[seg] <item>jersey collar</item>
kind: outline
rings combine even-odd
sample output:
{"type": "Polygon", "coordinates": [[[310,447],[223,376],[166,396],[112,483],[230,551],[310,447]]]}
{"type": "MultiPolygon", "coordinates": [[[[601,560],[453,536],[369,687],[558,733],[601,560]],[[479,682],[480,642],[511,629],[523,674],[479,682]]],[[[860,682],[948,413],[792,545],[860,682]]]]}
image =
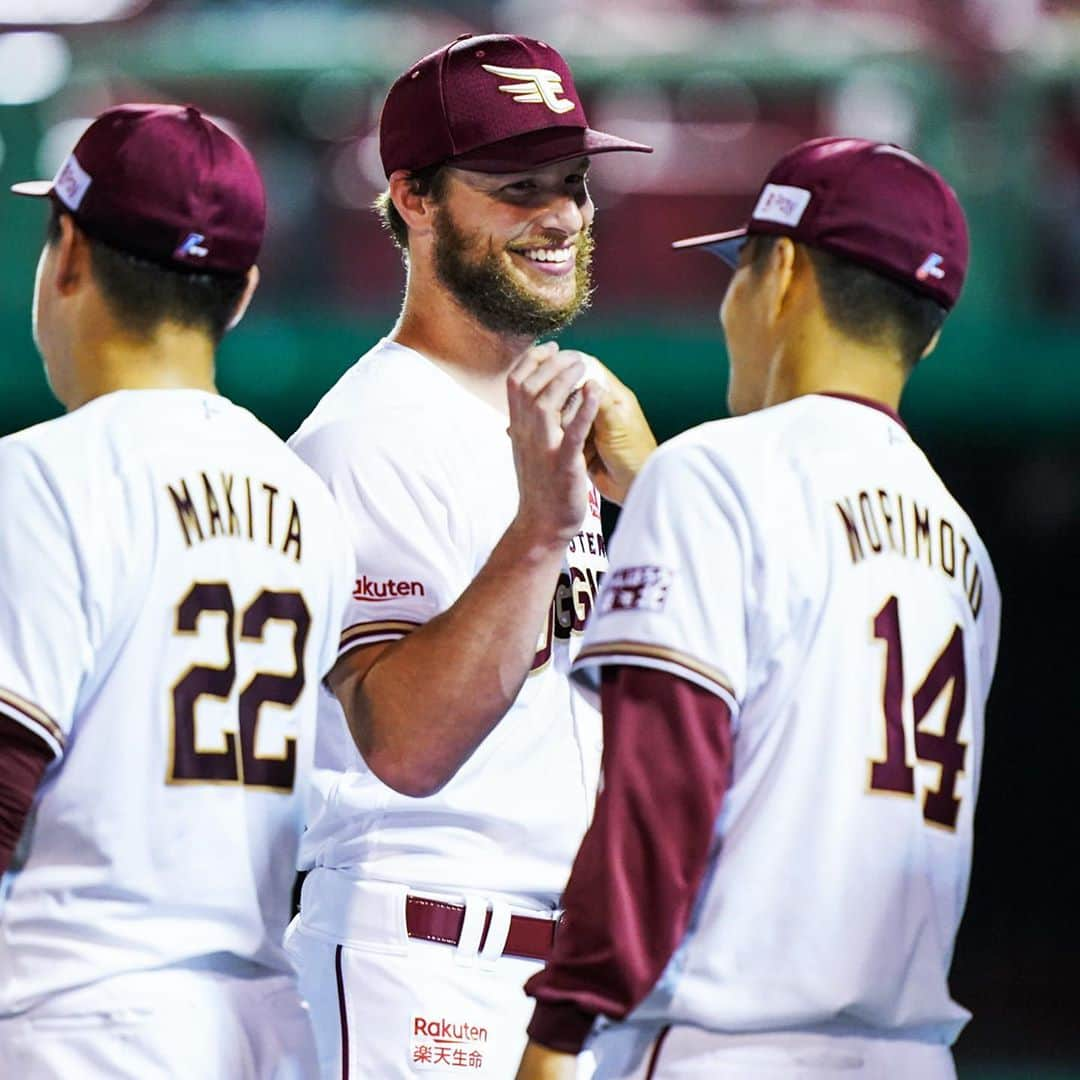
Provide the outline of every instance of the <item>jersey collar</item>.
{"type": "Polygon", "coordinates": [[[874,409],[885,414],[900,426],[903,430],[907,431],[906,426],[897,412],[892,408],[880,401],[862,396],[843,392],[821,391],[818,396],[825,396],[848,401],[874,409]]]}

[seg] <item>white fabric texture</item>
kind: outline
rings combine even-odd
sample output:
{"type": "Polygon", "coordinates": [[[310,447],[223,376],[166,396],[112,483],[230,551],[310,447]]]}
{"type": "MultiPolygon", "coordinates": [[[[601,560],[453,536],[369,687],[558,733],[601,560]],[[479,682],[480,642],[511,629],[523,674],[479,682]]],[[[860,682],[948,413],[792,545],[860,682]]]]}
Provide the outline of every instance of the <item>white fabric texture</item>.
{"type": "Polygon", "coordinates": [[[702,425],[661,447],[635,482],[612,543],[612,564],[574,672],[593,691],[605,662],[670,669],[725,698],[735,709],[732,781],[716,825],[716,843],[687,933],[657,985],[631,1019],[691,1024],[716,1031],[804,1028],[835,1019],[944,1046],[952,1042],[970,1014],[950,999],[946,977],[967,892],[986,703],[997,647],[1000,599],[988,555],[970,521],[900,423],[880,410],[852,401],[815,394],[741,418],[702,425]]]}
{"type": "Polygon", "coordinates": [[[54,998],[22,1015],[0,1020],[0,1056],[4,1076],[26,1080],[317,1080],[318,1073],[311,1020],[292,975],[244,977],[208,970],[166,969],[119,976],[54,998]]]}
{"type": "MultiPolygon", "coordinates": [[[[506,1080],[514,1075],[525,1043],[525,1029],[533,1007],[522,986],[542,966],[538,960],[491,954],[486,945],[500,936],[495,913],[484,949],[480,948],[484,911],[500,907],[499,900],[482,896],[424,893],[425,897],[451,903],[466,903],[478,917],[463,928],[460,945],[452,946],[407,937],[404,907],[409,890],[399,885],[350,881],[334,871],[315,869],[305,880],[301,913],[290,927],[285,944],[299,971],[302,992],[311,1005],[322,1077],[335,1080],[346,1074],[342,1066],[347,1054],[349,1076],[396,1080],[432,1076],[474,1077],[478,1080],[506,1080]]],[[[579,1063],[578,1080],[591,1077],[592,1057],[587,1053],[579,1063]]],[[[532,908],[512,908],[504,913],[542,917],[552,913],[532,908]]]]}
{"type": "MultiPolygon", "coordinates": [[[[595,493],[580,533],[571,544],[547,626],[540,636],[534,668],[507,714],[443,790],[421,800],[394,793],[369,771],[347,735],[339,705],[330,693],[322,694],[315,788],[301,866],[334,868],[354,879],[409,883],[415,887],[470,891],[555,905],[592,812],[599,759],[600,728],[597,713],[573,691],[567,675],[606,560],[595,493]]],[[[384,340],[347,370],[289,442],[327,483],[346,516],[355,559],[355,595],[343,621],[342,653],[363,644],[400,638],[452,604],[480,570],[517,511],[518,493],[506,418],[464,389],[437,366],[414,351],[384,340]]]]}
{"type": "Polygon", "coordinates": [[[956,1071],[949,1048],[923,1042],[867,1037],[863,1034],[793,1032],[768,1032],[730,1035],[684,1026],[673,1027],[664,1034],[630,1025],[618,1025],[602,1033],[593,1044],[598,1063],[593,1080],[815,1080],[956,1080],[956,1071]]]}
{"type": "Polygon", "coordinates": [[[21,1012],[53,994],[118,974],[158,967],[209,954],[233,954],[277,971],[290,970],[282,946],[313,751],[318,682],[335,660],[338,620],[352,582],[337,510],[319,479],[252,415],[213,393],[178,391],[119,391],[0,442],[0,712],[41,735],[58,755],[44,778],[5,886],[0,916],[0,1015],[21,1012]]]}

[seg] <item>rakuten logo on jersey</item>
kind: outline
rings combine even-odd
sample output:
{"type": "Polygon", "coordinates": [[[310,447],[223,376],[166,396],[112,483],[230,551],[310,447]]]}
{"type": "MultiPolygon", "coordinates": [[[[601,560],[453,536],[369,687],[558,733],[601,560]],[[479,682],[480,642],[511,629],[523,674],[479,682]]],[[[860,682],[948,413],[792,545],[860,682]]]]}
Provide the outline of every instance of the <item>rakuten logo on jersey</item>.
{"type": "Polygon", "coordinates": [[[422,582],[387,579],[383,581],[374,581],[365,575],[356,580],[353,598],[358,601],[371,602],[383,602],[393,599],[410,596],[425,596],[425,590],[422,582]]]}
{"type": "Polygon", "coordinates": [[[413,1070],[418,1071],[454,1069],[480,1071],[484,1068],[485,1055],[488,1050],[488,1028],[462,1020],[451,1021],[443,1017],[413,1015],[412,1020],[410,1062],[413,1070]]]}
{"type": "Polygon", "coordinates": [[[610,573],[605,581],[598,603],[598,614],[603,615],[620,611],[636,611],[661,612],[665,607],[669,588],[673,577],[672,571],[664,567],[651,565],[649,566],[625,567],[610,573]]]}
{"type": "Polygon", "coordinates": [[[486,1042],[488,1037],[487,1028],[465,1022],[452,1022],[442,1018],[413,1017],[413,1036],[421,1036],[442,1041],[458,1042],[477,1041],[486,1042]]]}

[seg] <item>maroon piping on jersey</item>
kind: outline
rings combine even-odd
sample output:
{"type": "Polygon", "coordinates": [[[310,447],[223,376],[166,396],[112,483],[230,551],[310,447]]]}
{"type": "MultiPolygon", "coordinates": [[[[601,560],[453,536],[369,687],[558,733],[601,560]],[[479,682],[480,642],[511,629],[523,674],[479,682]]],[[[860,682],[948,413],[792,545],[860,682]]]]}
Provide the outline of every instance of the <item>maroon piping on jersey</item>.
{"type": "Polygon", "coordinates": [[[822,391],[816,395],[848,401],[874,409],[885,414],[907,431],[906,425],[898,413],[892,408],[883,402],[856,394],[834,391],[822,391]]]}
{"type": "Polygon", "coordinates": [[[341,1036],[341,1074],[342,1080],[349,1080],[349,1048],[348,1021],[342,965],[342,954],[343,946],[338,943],[335,953],[335,969],[338,995],[341,1036]]]}
{"type": "Polygon", "coordinates": [[[598,799],[594,819],[580,849],[563,898],[566,914],[557,932],[549,965],[526,984],[526,991],[538,1001],[528,1033],[538,1043],[565,1053],[578,1053],[600,1014],[621,1020],[648,995],[684,937],[713,851],[714,828],[730,779],[732,744],[729,706],[721,698],[675,675],[647,667],[615,665],[603,668],[604,788],[598,799]]]}
{"type": "Polygon", "coordinates": [[[669,1025],[662,1029],[654,1044],[646,1075],[645,1080],[653,1080],[657,1068],[659,1064],[661,1050],[671,1030],[671,1026],[669,1025]]]}

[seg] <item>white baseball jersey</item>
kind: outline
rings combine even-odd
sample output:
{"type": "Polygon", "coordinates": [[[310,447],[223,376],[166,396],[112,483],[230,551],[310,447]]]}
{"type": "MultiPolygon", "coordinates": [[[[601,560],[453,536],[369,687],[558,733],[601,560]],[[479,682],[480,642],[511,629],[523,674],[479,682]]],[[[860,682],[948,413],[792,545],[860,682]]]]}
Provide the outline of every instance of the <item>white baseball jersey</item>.
{"type": "Polygon", "coordinates": [[[946,980],[968,884],[986,701],[996,657],[1000,599],[989,557],[972,524],[898,420],[885,410],[833,396],[811,395],[751,415],[700,426],[662,447],[635,482],[612,543],[612,563],[574,673],[594,688],[603,664],[643,665],[672,672],[722,697],[732,710],[734,742],[732,779],[714,830],[717,842],[686,935],[653,991],[629,1019],[656,1019],[730,1032],[837,1025],[894,1031],[924,1041],[951,1042],[969,1014],[950,999],[946,980]]]}
{"type": "MultiPolygon", "coordinates": [[[[600,741],[599,715],[572,690],[567,673],[606,562],[596,492],[581,531],[572,542],[531,672],[513,706],[443,790],[423,800],[397,794],[368,770],[346,731],[340,707],[331,693],[322,694],[314,806],[302,849],[303,866],[330,866],[362,878],[455,890],[480,890],[556,903],[592,811],[600,741]]],[[[384,339],[356,363],[327,394],[290,443],[325,480],[344,511],[355,556],[354,589],[342,626],[340,655],[367,644],[398,639],[449,607],[476,576],[517,511],[518,492],[506,417],[464,389],[445,372],[414,351],[384,339]]]]}
{"type": "Polygon", "coordinates": [[[10,873],[0,917],[0,1016],[24,1010],[50,994],[117,974],[148,969],[227,953],[273,970],[292,971],[280,943],[288,918],[306,787],[313,753],[317,687],[333,661],[350,570],[337,509],[317,477],[250,413],[215,395],[194,390],[147,390],[110,393],[63,417],[0,440],[0,712],[38,734],[54,752],[10,873]]]}

